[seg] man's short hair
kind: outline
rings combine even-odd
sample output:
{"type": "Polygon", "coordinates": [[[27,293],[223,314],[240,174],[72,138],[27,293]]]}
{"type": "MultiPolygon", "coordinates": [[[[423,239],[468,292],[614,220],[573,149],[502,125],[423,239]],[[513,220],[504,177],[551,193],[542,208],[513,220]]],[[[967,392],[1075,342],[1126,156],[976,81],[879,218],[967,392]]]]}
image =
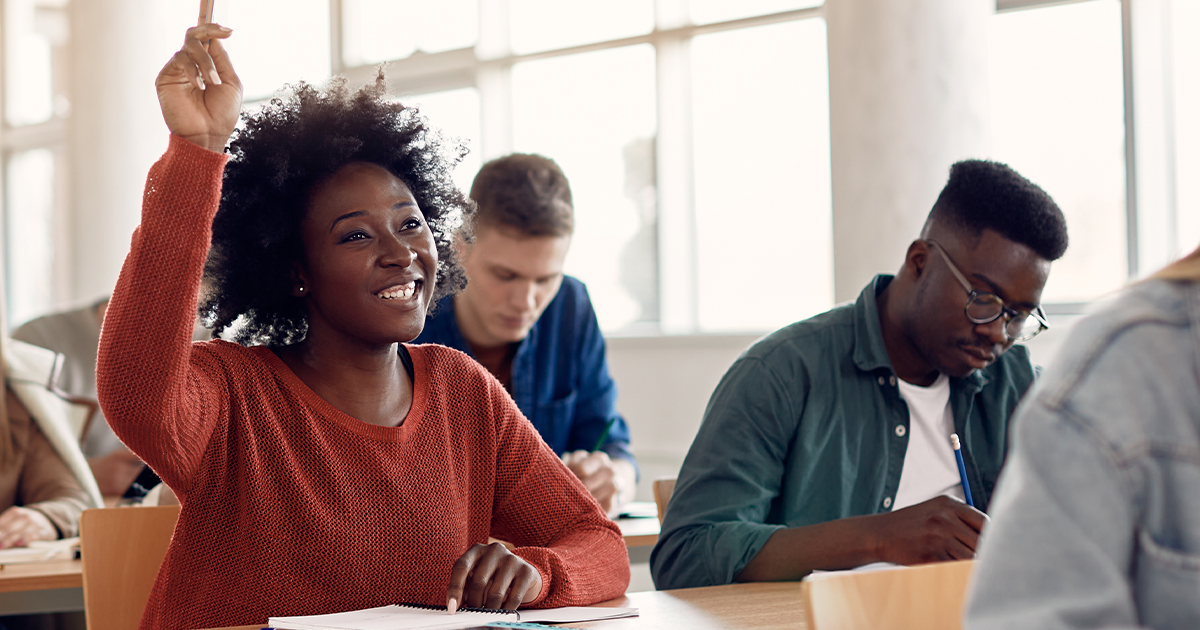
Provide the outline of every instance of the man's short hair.
{"type": "Polygon", "coordinates": [[[477,226],[507,227],[528,236],[570,236],[574,230],[572,197],[568,181],[559,166],[551,159],[536,154],[512,154],[487,162],[475,177],[469,195],[479,207],[474,220],[477,226]]]}
{"type": "Polygon", "coordinates": [[[1009,240],[1027,246],[1045,260],[1054,261],[1064,254],[1069,243],[1065,219],[1059,207],[1045,191],[1005,164],[982,160],[964,160],[951,165],[949,178],[927,219],[926,226],[936,222],[976,237],[985,229],[993,230],[1009,240]]]}

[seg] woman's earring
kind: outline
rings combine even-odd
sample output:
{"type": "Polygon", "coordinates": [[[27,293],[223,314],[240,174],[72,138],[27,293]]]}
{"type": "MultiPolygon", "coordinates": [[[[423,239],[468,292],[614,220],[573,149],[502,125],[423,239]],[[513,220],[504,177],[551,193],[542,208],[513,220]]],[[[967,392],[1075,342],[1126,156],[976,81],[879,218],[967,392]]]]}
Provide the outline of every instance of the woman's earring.
{"type": "Polygon", "coordinates": [[[306,288],[302,285],[298,287],[298,291],[301,293],[303,293],[305,289],[306,288]]]}

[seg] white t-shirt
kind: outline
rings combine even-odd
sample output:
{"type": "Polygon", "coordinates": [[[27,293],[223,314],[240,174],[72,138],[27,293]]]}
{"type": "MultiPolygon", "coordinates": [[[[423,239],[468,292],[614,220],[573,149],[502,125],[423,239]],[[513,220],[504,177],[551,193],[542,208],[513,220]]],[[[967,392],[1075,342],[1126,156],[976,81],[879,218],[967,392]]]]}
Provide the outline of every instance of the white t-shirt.
{"type": "MultiPolygon", "coordinates": [[[[954,431],[953,417],[949,401],[950,389],[948,376],[944,373],[929,387],[917,386],[898,379],[899,392],[909,409],[908,445],[899,484],[893,504],[892,511],[923,502],[942,494],[965,500],[955,455],[949,438],[954,431]]],[[[893,429],[902,432],[902,424],[893,429]]]]}

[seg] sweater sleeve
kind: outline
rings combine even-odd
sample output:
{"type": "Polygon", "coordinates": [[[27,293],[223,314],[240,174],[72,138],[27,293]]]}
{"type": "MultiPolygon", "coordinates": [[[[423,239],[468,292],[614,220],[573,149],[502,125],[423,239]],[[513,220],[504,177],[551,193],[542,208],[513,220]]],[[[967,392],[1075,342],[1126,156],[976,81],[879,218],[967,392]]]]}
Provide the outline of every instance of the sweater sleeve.
{"type": "Polygon", "coordinates": [[[130,251],[123,266],[103,325],[97,364],[98,399],[114,432],[176,491],[186,492],[218,419],[219,391],[206,371],[196,367],[191,339],[204,263],[211,238],[211,224],[219,204],[225,155],[204,149],[173,135],[166,153],[151,168],[145,188],[141,224],[134,232],[130,251]]]}
{"type": "Polygon", "coordinates": [[[619,597],[628,586],[630,574],[628,555],[620,530],[605,514],[579,481],[554,454],[508,396],[497,391],[499,422],[496,498],[493,515],[492,535],[517,545],[514,553],[536,567],[542,577],[542,591],[529,606],[550,607],[588,605],[619,597]]]}

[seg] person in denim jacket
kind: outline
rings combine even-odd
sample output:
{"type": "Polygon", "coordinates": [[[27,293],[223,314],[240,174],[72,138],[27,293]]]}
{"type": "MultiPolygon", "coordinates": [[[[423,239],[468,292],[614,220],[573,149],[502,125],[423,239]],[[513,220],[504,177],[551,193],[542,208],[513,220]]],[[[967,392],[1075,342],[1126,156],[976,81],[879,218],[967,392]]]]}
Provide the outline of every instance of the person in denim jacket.
{"type": "Polygon", "coordinates": [[[1152,278],[1129,288],[1076,326],[1056,361],[1047,370],[1015,415],[1012,452],[993,501],[993,521],[983,536],[965,621],[970,630],[1066,628],[1200,628],[1200,249],[1152,278]]]}

